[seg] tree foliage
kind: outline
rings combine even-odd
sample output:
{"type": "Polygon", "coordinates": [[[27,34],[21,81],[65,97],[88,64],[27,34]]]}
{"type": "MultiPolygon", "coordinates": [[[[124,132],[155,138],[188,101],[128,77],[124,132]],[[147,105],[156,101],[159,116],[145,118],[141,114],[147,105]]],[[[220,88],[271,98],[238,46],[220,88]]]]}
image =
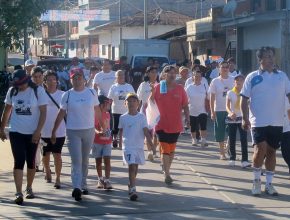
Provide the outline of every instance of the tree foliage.
{"type": "Polygon", "coordinates": [[[24,29],[31,30],[28,32],[32,32],[32,30],[36,30],[40,25],[39,21],[40,15],[50,8],[55,4],[56,0],[0,0],[0,46],[5,48],[13,45],[17,47],[21,46],[20,40],[23,36],[24,29]]]}

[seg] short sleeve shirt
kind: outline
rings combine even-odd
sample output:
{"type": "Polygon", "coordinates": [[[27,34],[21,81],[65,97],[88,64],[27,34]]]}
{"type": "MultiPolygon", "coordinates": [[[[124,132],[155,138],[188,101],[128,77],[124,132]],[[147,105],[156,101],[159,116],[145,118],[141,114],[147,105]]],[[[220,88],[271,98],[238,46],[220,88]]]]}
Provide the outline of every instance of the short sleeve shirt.
{"type": "Polygon", "coordinates": [[[111,86],[115,83],[116,78],[115,77],[115,72],[113,71],[108,72],[110,73],[105,73],[102,71],[98,73],[94,76],[93,85],[96,84],[98,85],[98,95],[103,95],[107,97],[108,97],[109,90],[111,86]]]}
{"type": "Polygon", "coordinates": [[[214,79],[213,79],[209,87],[209,93],[211,94],[215,94],[215,98],[214,109],[215,112],[222,111],[226,111],[226,98],[227,92],[233,88],[234,84],[234,78],[230,77],[229,77],[226,79],[220,78],[222,77],[218,77],[214,79]]]}
{"type": "Polygon", "coordinates": [[[29,87],[23,91],[18,91],[17,95],[11,97],[10,95],[12,87],[8,90],[5,101],[5,104],[12,105],[12,112],[9,124],[9,131],[13,132],[17,132],[23,134],[33,134],[37,127],[39,119],[40,113],[39,106],[47,105],[48,103],[47,95],[45,94],[45,90],[41,87],[37,87],[37,98],[33,88],[29,87]]]}
{"type": "Polygon", "coordinates": [[[119,128],[124,130],[123,131],[123,138],[122,142],[123,142],[122,148],[125,150],[133,150],[144,149],[144,138],[145,138],[143,129],[148,127],[145,115],[141,113],[137,113],[136,115],[131,115],[127,113],[122,115],[121,116],[119,122],[119,128]]]}
{"type": "Polygon", "coordinates": [[[167,133],[180,133],[183,129],[181,114],[184,106],[188,105],[188,101],[186,93],[183,87],[183,86],[177,84],[176,83],[175,88],[168,90],[166,94],[161,94],[160,91],[160,84],[159,84],[155,86],[155,93],[154,98],[159,110],[160,114],[160,119],[158,123],[155,128],[155,130],[162,130],[167,133]]]}
{"type": "MultiPolygon", "coordinates": [[[[94,143],[100,144],[104,144],[104,145],[113,143],[112,142],[112,138],[111,135],[107,136],[102,134],[97,134],[96,132],[95,136],[94,143]]],[[[110,113],[108,112],[102,112],[103,128],[103,130],[108,131],[106,130],[110,129],[110,113]]],[[[95,117],[95,127],[97,130],[101,130],[101,127],[100,122],[99,122],[97,117],[95,117]]]]}
{"type": "Polygon", "coordinates": [[[242,96],[249,98],[250,103],[249,112],[249,116],[250,122],[252,127],[279,126],[283,126],[285,106],[285,95],[288,95],[290,92],[290,87],[289,80],[287,76],[284,72],[279,71],[270,73],[266,71],[257,70],[247,75],[241,93],[242,96]]]}
{"type": "Polygon", "coordinates": [[[94,128],[94,124],[95,114],[94,107],[99,105],[99,102],[98,97],[95,90],[84,87],[86,88],[82,91],[76,91],[73,89],[69,90],[63,94],[61,101],[61,103],[60,108],[66,110],[67,114],[67,129],[78,130],[85,129],[94,128]]]}
{"type": "Polygon", "coordinates": [[[207,91],[203,84],[198,85],[192,84],[190,84],[186,89],[187,96],[189,101],[189,107],[190,115],[193,116],[197,116],[203,113],[206,113],[205,104],[205,100],[207,96],[207,91]]]}

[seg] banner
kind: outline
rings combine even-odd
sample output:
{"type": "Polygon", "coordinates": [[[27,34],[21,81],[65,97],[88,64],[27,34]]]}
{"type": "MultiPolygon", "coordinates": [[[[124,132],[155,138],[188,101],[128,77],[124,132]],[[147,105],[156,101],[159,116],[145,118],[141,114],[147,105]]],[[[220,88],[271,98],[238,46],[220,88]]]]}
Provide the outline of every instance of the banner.
{"type": "Polygon", "coordinates": [[[48,10],[47,12],[41,15],[41,21],[108,21],[110,20],[109,11],[110,10],[69,10],[71,11],[63,10],[48,10]]]}

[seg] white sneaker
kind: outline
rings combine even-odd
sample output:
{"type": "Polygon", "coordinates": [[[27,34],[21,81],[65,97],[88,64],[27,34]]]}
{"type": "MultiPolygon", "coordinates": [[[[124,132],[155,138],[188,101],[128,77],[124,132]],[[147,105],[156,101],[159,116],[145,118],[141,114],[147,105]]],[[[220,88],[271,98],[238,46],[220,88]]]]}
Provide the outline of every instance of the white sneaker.
{"type": "Polygon", "coordinates": [[[252,190],[252,195],[255,196],[259,196],[261,193],[261,180],[254,180],[252,190]]]}
{"type": "Polygon", "coordinates": [[[147,159],[152,162],[154,161],[154,157],[152,152],[150,152],[152,151],[148,152],[147,159]]]}
{"type": "Polygon", "coordinates": [[[230,165],[228,166],[234,167],[235,165],[235,161],[234,160],[230,160],[228,164],[230,165]]]}
{"type": "Polygon", "coordinates": [[[197,146],[198,142],[196,139],[193,139],[192,142],[192,146],[197,146]]]}
{"type": "Polygon", "coordinates": [[[201,143],[201,147],[205,147],[209,145],[208,144],[206,140],[202,140],[201,143]]]}
{"type": "Polygon", "coordinates": [[[251,167],[251,163],[250,163],[247,161],[242,161],[241,163],[241,167],[244,168],[251,167]]]}
{"type": "Polygon", "coordinates": [[[278,196],[278,192],[276,190],[273,186],[272,184],[268,184],[270,185],[266,185],[265,188],[265,193],[269,195],[276,196],[278,196]]]}

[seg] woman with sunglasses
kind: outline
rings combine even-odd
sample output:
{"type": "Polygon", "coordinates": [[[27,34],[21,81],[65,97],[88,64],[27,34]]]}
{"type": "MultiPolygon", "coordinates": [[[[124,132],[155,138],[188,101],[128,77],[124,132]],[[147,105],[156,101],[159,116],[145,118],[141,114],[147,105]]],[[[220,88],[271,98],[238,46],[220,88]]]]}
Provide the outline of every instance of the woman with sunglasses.
{"type": "Polygon", "coordinates": [[[0,131],[0,137],[3,142],[7,138],[4,130],[10,117],[9,130],[9,136],[12,152],[14,159],[14,168],[13,172],[14,176],[14,181],[16,186],[15,203],[19,205],[23,203],[22,185],[23,181],[23,172],[25,161],[27,165],[27,175],[26,198],[30,199],[34,198],[34,194],[32,190],[32,185],[34,178],[36,169],[35,168],[35,156],[41,135],[41,131],[44,125],[46,118],[46,112],[47,98],[44,89],[34,84],[24,70],[16,70],[13,74],[13,87],[10,88],[6,96],[4,111],[2,115],[0,131]]]}

